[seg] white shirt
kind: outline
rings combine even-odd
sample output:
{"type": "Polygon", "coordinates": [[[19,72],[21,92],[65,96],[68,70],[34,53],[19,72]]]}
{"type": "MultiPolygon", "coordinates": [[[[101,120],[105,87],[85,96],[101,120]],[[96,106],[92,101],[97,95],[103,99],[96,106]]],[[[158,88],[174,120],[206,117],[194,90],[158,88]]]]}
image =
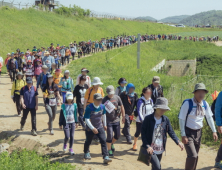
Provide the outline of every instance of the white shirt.
{"type": "MultiPolygon", "coordinates": [[[[190,113],[187,118],[186,127],[190,128],[191,129],[197,130],[202,128],[203,126],[203,122],[204,116],[200,115],[197,116],[196,113],[196,108],[197,104],[195,103],[194,102],[192,98],[193,104],[193,108],[191,112],[190,113]]],[[[185,101],[183,105],[182,104],[181,109],[179,115],[179,119],[186,120],[186,117],[188,112],[189,106],[189,102],[187,101],[185,101]]],[[[213,115],[213,114],[208,103],[206,101],[207,109],[203,108],[203,110],[205,113],[206,118],[212,117],[213,115]]],[[[203,102],[201,104],[204,108],[203,102]]]]}
{"type": "MultiPolygon", "coordinates": [[[[86,80],[85,84],[87,84],[90,89],[91,86],[91,80],[89,76],[86,76],[86,80]]],[[[76,84],[77,86],[80,82],[80,78],[82,75],[81,73],[80,75],[78,75],[77,79],[76,84]]]]}
{"type": "Polygon", "coordinates": [[[164,152],[163,143],[163,129],[161,125],[162,121],[162,119],[161,117],[158,121],[154,116],[155,121],[156,121],[153,134],[152,142],[151,146],[153,149],[155,154],[162,154],[164,152]]]}

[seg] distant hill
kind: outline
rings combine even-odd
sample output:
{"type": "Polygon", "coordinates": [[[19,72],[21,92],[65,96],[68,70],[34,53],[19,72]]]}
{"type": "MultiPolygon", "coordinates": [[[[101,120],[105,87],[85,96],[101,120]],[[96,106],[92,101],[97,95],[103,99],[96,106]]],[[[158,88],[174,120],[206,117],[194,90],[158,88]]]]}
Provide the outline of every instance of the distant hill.
{"type": "Polygon", "coordinates": [[[145,16],[143,17],[138,17],[134,19],[138,20],[151,21],[156,21],[158,20],[154,18],[149,16],[145,16]]]}
{"type": "Polygon", "coordinates": [[[206,24],[215,25],[221,25],[222,23],[222,10],[210,10],[212,11],[203,12],[196,14],[186,18],[179,22],[185,25],[191,25],[189,26],[198,25],[208,25],[206,24]]]}
{"type": "Polygon", "coordinates": [[[181,20],[185,19],[191,15],[181,15],[179,16],[173,16],[167,17],[163,19],[159,20],[160,22],[169,23],[180,23],[181,20]]]}

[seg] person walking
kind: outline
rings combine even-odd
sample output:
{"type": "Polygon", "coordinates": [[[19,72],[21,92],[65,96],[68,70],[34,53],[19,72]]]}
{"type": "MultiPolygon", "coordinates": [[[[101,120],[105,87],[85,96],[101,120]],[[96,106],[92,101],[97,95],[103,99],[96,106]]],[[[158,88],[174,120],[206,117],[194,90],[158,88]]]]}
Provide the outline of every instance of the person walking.
{"type": "Polygon", "coordinates": [[[43,59],[42,60],[43,65],[46,65],[48,67],[48,71],[50,72],[52,64],[53,63],[55,63],[54,57],[49,55],[51,54],[47,51],[43,54],[45,55],[43,59]]]}
{"type": "Polygon", "coordinates": [[[107,112],[106,116],[107,126],[107,140],[106,140],[109,156],[109,157],[113,157],[113,154],[115,151],[114,143],[119,139],[120,135],[120,116],[122,112],[122,122],[124,125],[125,121],[125,111],[121,100],[119,96],[115,95],[114,87],[111,85],[106,88],[107,96],[103,99],[102,104],[104,104],[105,108],[107,112]]]}
{"type": "Polygon", "coordinates": [[[45,108],[47,113],[49,117],[48,128],[50,131],[50,135],[54,135],[53,126],[53,121],[55,120],[57,109],[57,104],[59,100],[61,102],[60,94],[59,93],[59,89],[57,85],[53,83],[53,77],[52,75],[48,75],[47,78],[46,86],[44,86],[43,91],[43,96],[45,103],[45,108]]]}
{"type": "Polygon", "coordinates": [[[67,91],[68,92],[73,92],[74,88],[74,86],[73,79],[69,76],[70,74],[69,70],[66,70],[64,73],[64,77],[62,77],[59,84],[61,87],[62,96],[63,100],[63,103],[65,103],[65,99],[67,91]]]}
{"type": "Polygon", "coordinates": [[[85,68],[82,68],[81,71],[81,75],[80,73],[77,77],[76,84],[78,85],[80,82],[80,77],[82,76],[86,76],[86,81],[85,82],[88,86],[90,89],[91,85],[91,80],[89,76],[87,75],[89,72],[89,70],[85,68]]]}
{"type": "Polygon", "coordinates": [[[74,99],[76,96],[76,101],[78,109],[78,113],[79,115],[78,119],[80,123],[84,130],[86,128],[85,124],[83,120],[84,106],[84,99],[85,101],[84,97],[86,92],[89,87],[86,83],[85,83],[87,79],[85,75],[84,77],[83,74],[80,78],[79,85],[78,83],[74,89],[73,93],[74,99]]]}
{"type": "Polygon", "coordinates": [[[144,87],[142,91],[141,98],[138,100],[137,105],[137,112],[138,114],[136,120],[136,131],[134,137],[133,151],[137,151],[137,145],[138,137],[140,136],[141,132],[142,124],[146,116],[147,116],[153,113],[154,112],[153,107],[153,102],[151,98],[152,91],[151,88],[147,87],[144,87]]]}
{"type": "Polygon", "coordinates": [[[156,76],[154,76],[152,82],[152,84],[148,85],[149,89],[150,87],[152,91],[152,95],[151,97],[153,101],[154,105],[155,103],[157,99],[157,98],[162,97],[164,97],[163,92],[163,88],[160,84],[160,77],[156,76]]]}
{"type": "Polygon", "coordinates": [[[65,136],[64,140],[63,151],[66,151],[67,149],[67,145],[69,139],[69,152],[72,156],[73,155],[75,154],[73,150],[74,136],[75,128],[78,128],[78,123],[77,110],[77,106],[74,102],[73,94],[71,92],[67,92],[66,95],[66,100],[64,104],[62,104],[60,113],[59,122],[60,129],[63,129],[64,131],[65,136]]]}
{"type": "Polygon", "coordinates": [[[120,94],[126,91],[126,86],[124,86],[128,83],[127,82],[125,78],[120,78],[118,81],[119,86],[117,87],[115,91],[115,95],[121,96],[120,95],[120,94]]]}
{"type": "Polygon", "coordinates": [[[33,61],[29,60],[28,59],[27,64],[23,69],[23,70],[25,73],[26,78],[29,77],[31,77],[32,78],[34,74],[34,68],[32,64],[32,62],[33,61]]]}
{"type": "Polygon", "coordinates": [[[93,96],[93,103],[89,104],[86,108],[84,117],[87,125],[85,133],[86,135],[86,140],[84,144],[84,159],[89,160],[91,159],[89,148],[93,139],[94,135],[96,135],[99,139],[101,146],[102,153],[105,165],[106,163],[107,165],[110,161],[111,162],[113,161],[109,158],[107,149],[106,140],[105,130],[107,130],[106,119],[106,111],[104,105],[100,104],[102,103],[103,96],[99,93],[95,93],[93,96]]]}
{"type": "Polygon", "coordinates": [[[69,49],[69,48],[68,46],[65,50],[65,64],[67,64],[68,63],[69,65],[69,58],[70,60],[71,53],[69,49]]]}
{"type": "Polygon", "coordinates": [[[64,46],[61,46],[61,49],[59,50],[61,58],[61,63],[63,67],[65,60],[65,50],[64,46]]]}
{"type": "Polygon", "coordinates": [[[136,93],[135,92],[135,86],[131,83],[129,83],[126,87],[126,92],[120,94],[120,97],[122,101],[124,107],[125,113],[125,121],[124,128],[122,130],[123,135],[125,136],[128,144],[132,144],[132,142],[130,132],[130,125],[132,122],[134,116],[132,115],[137,103],[138,97],[136,93]]]}
{"type": "Polygon", "coordinates": [[[70,47],[70,51],[72,56],[72,60],[76,59],[74,58],[75,56],[76,50],[77,52],[77,47],[73,44],[71,44],[70,47]]]}
{"type": "Polygon", "coordinates": [[[20,101],[20,92],[21,88],[25,86],[26,84],[26,83],[23,79],[24,76],[23,75],[21,72],[18,72],[15,80],[13,83],[11,91],[11,97],[16,104],[16,108],[17,110],[18,116],[21,116],[22,111],[22,107],[20,101]]]}
{"type": "Polygon", "coordinates": [[[24,130],[24,126],[29,112],[31,113],[31,118],[32,128],[31,133],[33,136],[37,136],[36,121],[36,110],[38,110],[38,92],[35,86],[33,86],[33,82],[31,77],[27,77],[26,80],[27,85],[21,88],[20,95],[20,101],[23,108],[23,115],[21,119],[21,128],[22,132],[24,130]]]}
{"type": "Polygon", "coordinates": [[[157,100],[154,106],[155,111],[153,114],[146,116],[142,124],[141,132],[142,140],[142,148],[144,148],[148,151],[146,152],[151,155],[151,158],[152,170],[161,170],[161,161],[163,152],[166,151],[167,133],[171,138],[181,149],[181,152],[184,148],[184,146],[182,142],[180,142],[173,129],[171,125],[170,121],[168,117],[163,114],[170,109],[168,106],[168,100],[163,97],[159,97],[161,98],[157,98],[157,100]]]}
{"type": "Polygon", "coordinates": [[[204,99],[206,94],[208,93],[208,91],[203,83],[200,83],[196,84],[193,92],[194,96],[192,99],[188,99],[184,101],[181,107],[179,115],[179,123],[181,132],[182,140],[182,141],[185,145],[185,147],[187,154],[185,169],[186,170],[196,170],[196,168],[198,161],[198,155],[201,143],[202,132],[203,124],[203,120],[205,116],[206,118],[208,123],[213,133],[213,138],[216,142],[218,138],[216,131],[216,130],[212,116],[213,116],[213,114],[209,105],[204,99]]]}
{"type": "Polygon", "coordinates": [[[43,65],[42,68],[42,72],[39,76],[37,80],[37,84],[36,87],[39,88],[39,85],[42,91],[45,85],[46,87],[47,79],[47,75],[49,74],[48,71],[48,67],[45,65],[43,65]]]}
{"type": "Polygon", "coordinates": [[[18,70],[18,65],[17,61],[14,57],[14,53],[11,54],[11,59],[8,60],[7,65],[7,69],[9,73],[11,81],[12,82],[14,82],[16,73],[18,70]]]}
{"type": "Polygon", "coordinates": [[[36,79],[37,82],[39,77],[42,72],[42,65],[40,60],[38,58],[36,61],[36,65],[34,67],[34,75],[36,79]]]}

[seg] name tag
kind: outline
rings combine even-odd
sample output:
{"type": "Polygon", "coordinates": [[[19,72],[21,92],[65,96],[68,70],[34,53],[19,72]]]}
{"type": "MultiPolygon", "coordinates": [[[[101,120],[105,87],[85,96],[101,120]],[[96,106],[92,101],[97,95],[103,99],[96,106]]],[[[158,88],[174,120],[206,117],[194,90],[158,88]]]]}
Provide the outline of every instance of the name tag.
{"type": "Polygon", "coordinates": [[[115,108],[115,107],[112,102],[111,102],[108,100],[104,103],[106,111],[109,113],[111,113],[115,108]]]}

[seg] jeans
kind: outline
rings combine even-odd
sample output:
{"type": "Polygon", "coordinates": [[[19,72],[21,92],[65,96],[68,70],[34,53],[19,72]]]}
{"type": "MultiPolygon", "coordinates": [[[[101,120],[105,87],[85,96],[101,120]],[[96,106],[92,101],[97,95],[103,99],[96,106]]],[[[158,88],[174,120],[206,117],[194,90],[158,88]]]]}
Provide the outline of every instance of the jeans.
{"type": "Polygon", "coordinates": [[[15,79],[16,74],[16,70],[9,70],[9,73],[11,81],[14,81],[15,79]]]}
{"type": "Polygon", "coordinates": [[[74,60],[75,53],[73,53],[75,52],[71,53],[72,57],[72,60],[74,60]]]}
{"type": "Polygon", "coordinates": [[[63,103],[65,103],[66,99],[66,92],[62,92],[63,103]]]}
{"type": "Polygon", "coordinates": [[[158,154],[153,153],[153,155],[151,157],[152,170],[161,170],[161,164],[160,163],[162,158],[162,154],[156,155],[158,154]]]}
{"type": "Polygon", "coordinates": [[[107,138],[106,142],[108,143],[112,143],[113,135],[114,132],[114,139],[118,140],[120,136],[120,122],[116,122],[118,123],[107,123],[107,138]]]}
{"type": "Polygon", "coordinates": [[[64,64],[65,57],[61,57],[61,61],[62,67],[64,64]]]}
{"type": "Polygon", "coordinates": [[[217,162],[218,162],[222,161],[222,144],[221,144],[217,154],[216,161],[217,162]]]}
{"type": "MultiPolygon", "coordinates": [[[[101,147],[103,158],[106,156],[108,156],[108,154],[106,142],[106,135],[104,129],[105,128],[99,128],[101,129],[96,129],[98,130],[98,134],[95,135],[99,138],[101,146],[101,147]]],[[[94,136],[94,134],[91,130],[89,131],[86,130],[85,132],[86,136],[86,140],[84,144],[84,153],[86,153],[90,152],[89,149],[89,148],[94,136]]]]}
{"type": "Polygon", "coordinates": [[[65,56],[65,63],[67,61],[69,65],[69,57],[71,56],[65,56]]]}
{"type": "Polygon", "coordinates": [[[134,137],[138,138],[139,137],[141,133],[142,123],[138,122],[136,122],[136,131],[134,137]]]}
{"type": "Polygon", "coordinates": [[[128,142],[131,141],[130,128],[130,124],[132,123],[132,119],[131,121],[129,115],[126,114],[125,116],[125,120],[124,129],[123,127],[122,132],[126,138],[128,142]]]}
{"type": "Polygon", "coordinates": [[[78,108],[78,111],[79,115],[78,119],[82,126],[83,127],[85,128],[86,126],[83,120],[83,115],[84,109],[82,108],[78,108]]]}
{"type": "Polygon", "coordinates": [[[49,117],[49,123],[48,121],[49,125],[49,130],[52,130],[53,128],[53,122],[55,118],[57,109],[57,105],[53,106],[48,106],[50,105],[46,104],[45,107],[47,113],[49,117]]]}
{"type": "Polygon", "coordinates": [[[72,148],[73,147],[74,139],[75,126],[75,122],[73,123],[69,123],[68,125],[68,122],[64,128],[63,126],[64,130],[65,137],[64,141],[64,144],[67,144],[69,139],[70,139],[69,144],[69,148],[72,148]]]}
{"type": "Polygon", "coordinates": [[[31,112],[31,116],[32,130],[36,130],[34,131],[38,130],[36,128],[36,112],[35,108],[25,108],[27,109],[23,109],[23,118],[22,116],[21,120],[20,124],[21,122],[21,126],[24,126],[29,112],[31,112]]]}
{"type": "Polygon", "coordinates": [[[22,110],[22,106],[20,102],[20,95],[16,94],[15,93],[14,97],[16,105],[16,107],[18,115],[20,115],[22,110]]]}

